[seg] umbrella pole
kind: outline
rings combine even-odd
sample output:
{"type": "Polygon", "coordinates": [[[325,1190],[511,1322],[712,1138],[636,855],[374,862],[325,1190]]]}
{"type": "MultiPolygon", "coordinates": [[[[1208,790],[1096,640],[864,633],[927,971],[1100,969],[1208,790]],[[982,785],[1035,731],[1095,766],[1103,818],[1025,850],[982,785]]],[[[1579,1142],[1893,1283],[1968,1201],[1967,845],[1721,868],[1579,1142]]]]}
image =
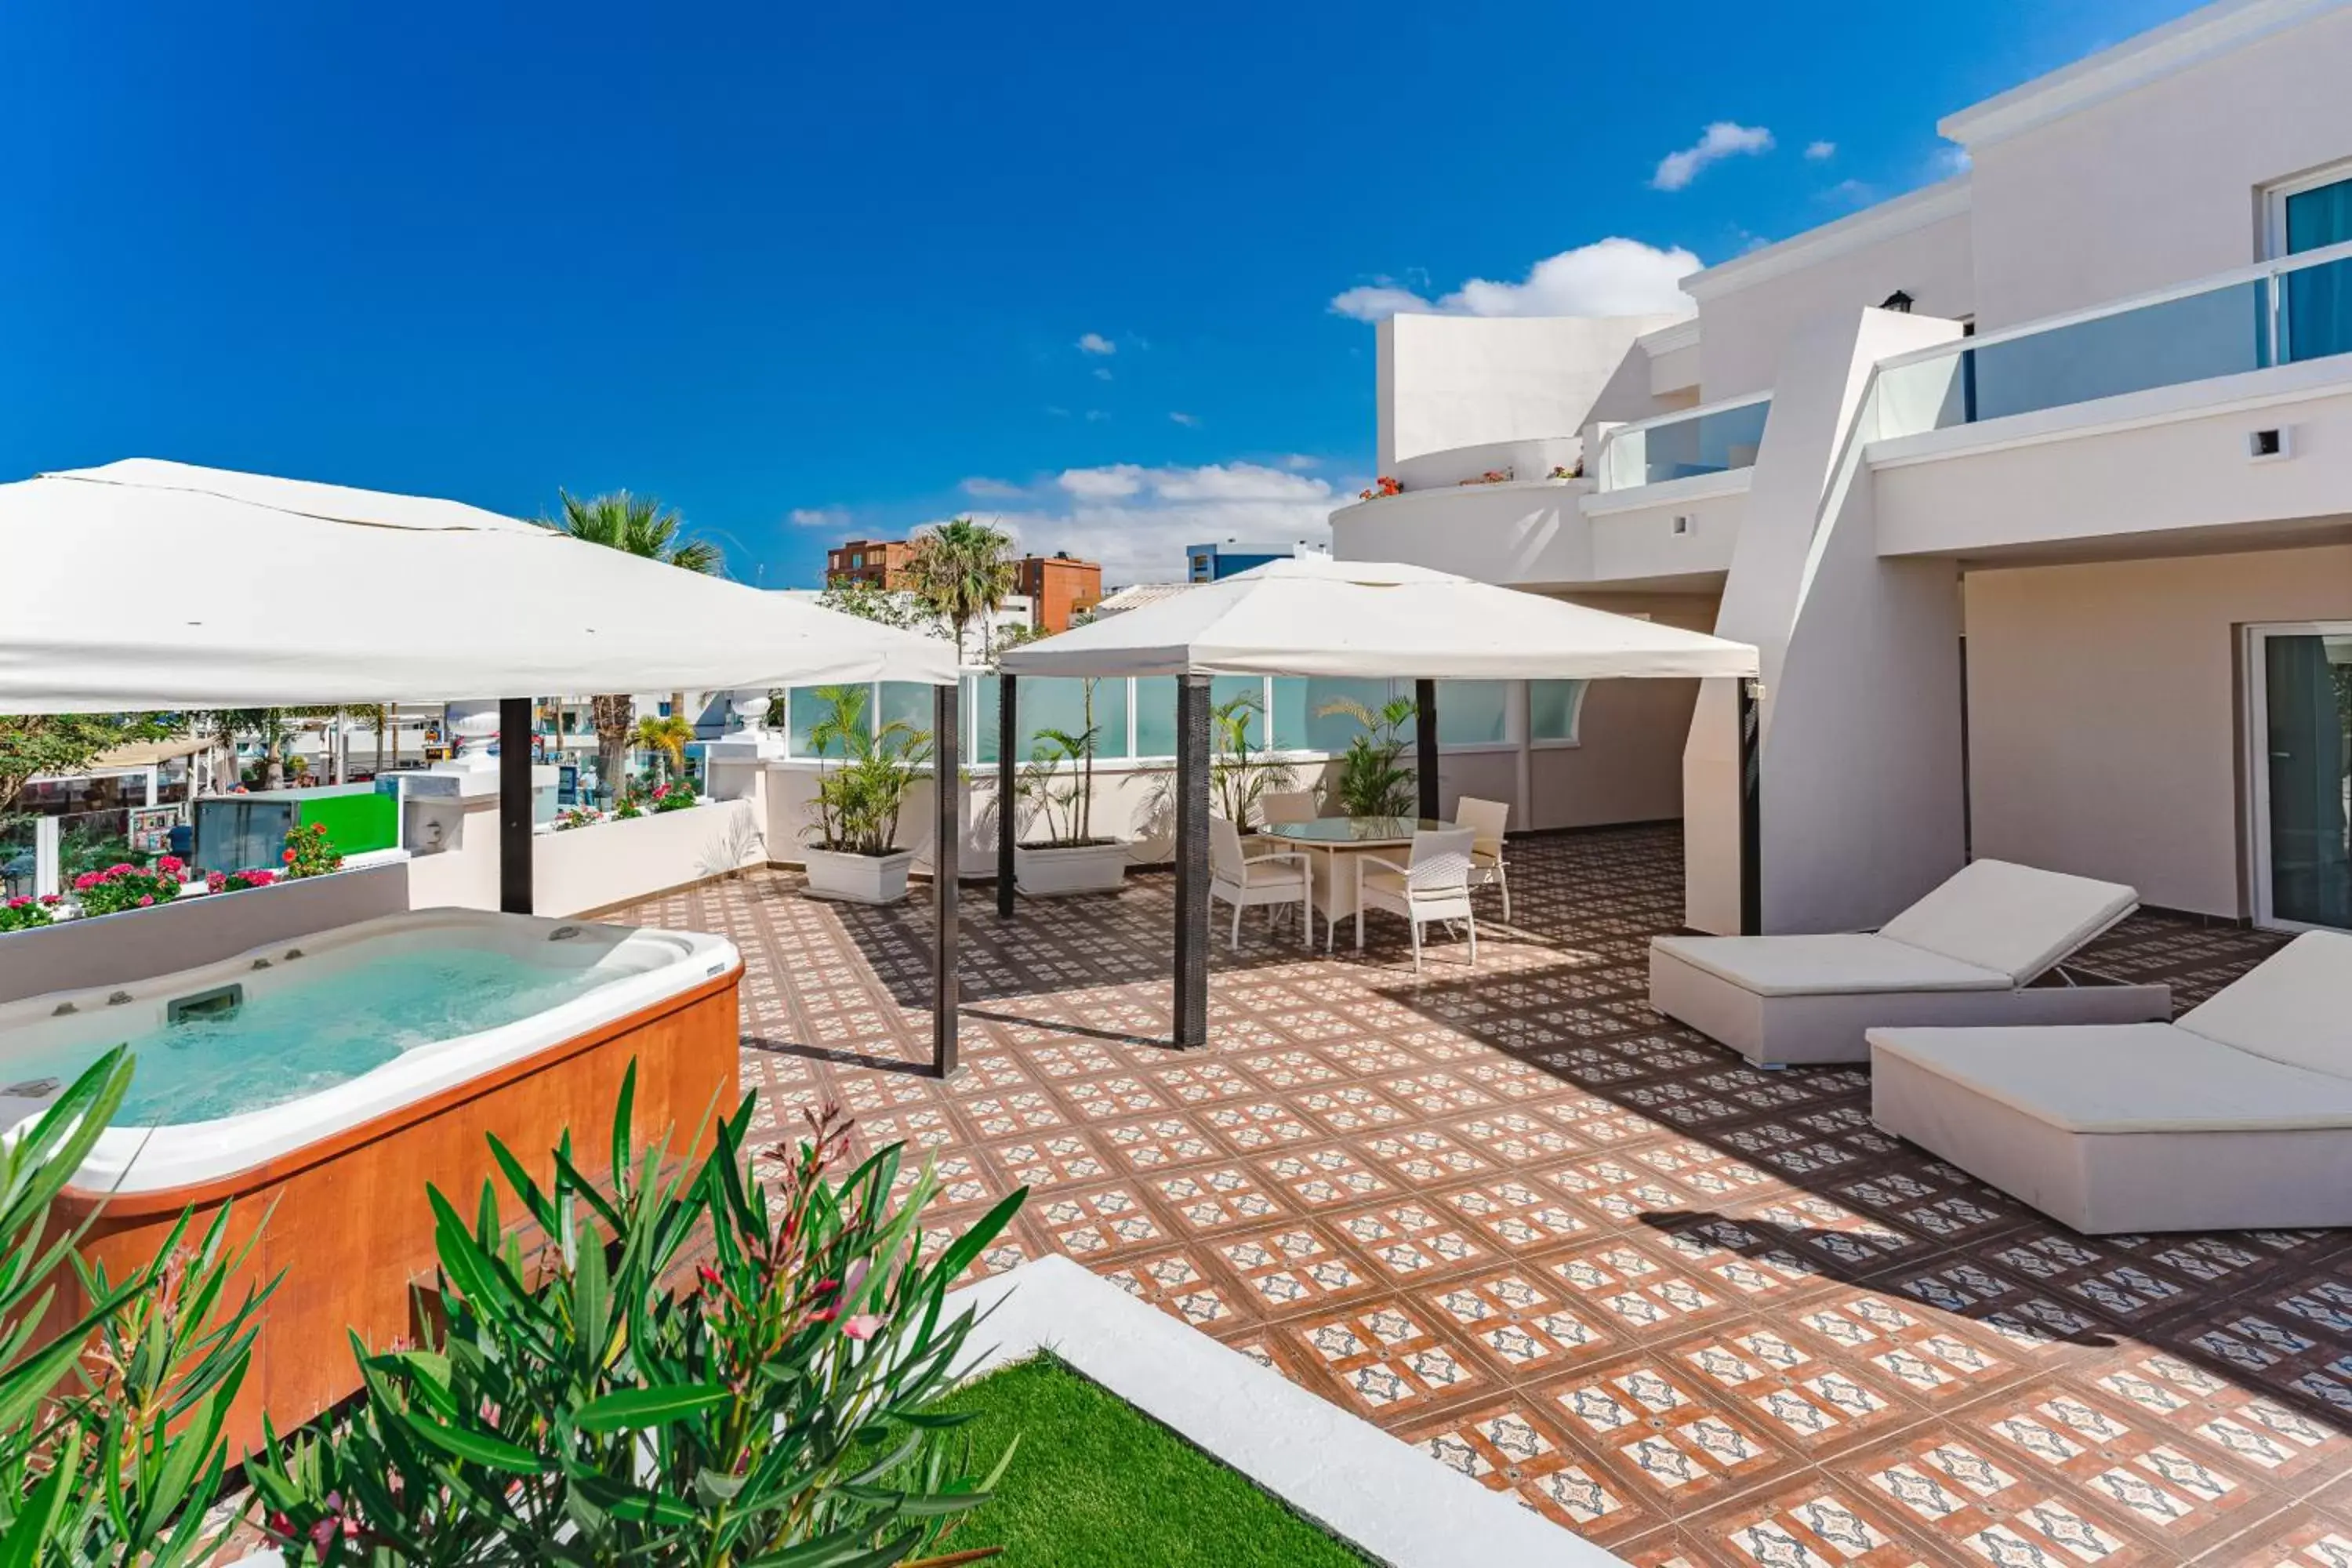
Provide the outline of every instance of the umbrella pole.
{"type": "Polygon", "coordinates": [[[1208,854],[1210,778],[1209,676],[1189,673],[1180,677],[1177,729],[1175,985],[1173,1016],[1175,1044],[1181,1048],[1206,1045],[1209,930],[1209,875],[1208,854]]]}
{"type": "Polygon", "coordinates": [[[1015,853],[1017,817],[1015,752],[1019,730],[1016,676],[1000,675],[1000,732],[998,745],[997,821],[998,829],[996,903],[999,919],[1010,919],[1014,914],[1016,889],[1015,853]]]}
{"type": "Polygon", "coordinates": [[[500,910],[505,913],[529,915],[534,913],[532,818],[532,764],[531,723],[532,698],[502,698],[499,706],[499,821],[500,910]]]}
{"type": "Polygon", "coordinates": [[[935,938],[934,1072],[942,1080],[954,1075],[958,1065],[960,847],[961,838],[959,682],[934,687],[933,764],[935,785],[934,888],[936,924],[935,938]]]}
{"type": "Polygon", "coordinates": [[[1435,680],[1422,679],[1415,682],[1415,723],[1419,799],[1418,815],[1424,819],[1434,820],[1440,818],[1439,774],[1435,680]]]}
{"type": "Polygon", "coordinates": [[[1757,702],[1761,691],[1761,681],[1741,677],[1737,681],[1736,712],[1738,730],[1738,836],[1740,932],[1744,935],[1761,935],[1763,929],[1760,860],[1760,710],[1757,702]]]}

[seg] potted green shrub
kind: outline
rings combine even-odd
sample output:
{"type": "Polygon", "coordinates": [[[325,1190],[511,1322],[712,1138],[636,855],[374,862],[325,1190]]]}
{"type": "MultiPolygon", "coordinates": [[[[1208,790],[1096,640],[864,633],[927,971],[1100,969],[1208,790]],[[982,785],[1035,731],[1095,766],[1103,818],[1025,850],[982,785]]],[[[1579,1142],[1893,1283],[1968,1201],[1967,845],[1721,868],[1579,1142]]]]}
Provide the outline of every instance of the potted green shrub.
{"type": "Polygon", "coordinates": [[[874,728],[866,723],[866,687],[838,686],[818,689],[822,717],[810,731],[810,743],[822,761],[805,855],[809,893],[871,904],[893,903],[906,897],[913,851],[897,846],[897,832],[904,805],[931,752],[933,737],[898,720],[874,728]],[[837,751],[844,760],[837,767],[823,764],[837,751]]]}
{"type": "Polygon", "coordinates": [[[1081,729],[1039,731],[1030,763],[1020,773],[1019,793],[1032,809],[1032,829],[1042,829],[1043,837],[1015,845],[1016,884],[1023,893],[1039,896],[1118,890],[1129,858],[1129,846],[1118,838],[1097,837],[1093,831],[1093,764],[1100,731],[1093,717],[1093,680],[1085,682],[1081,729]]]}

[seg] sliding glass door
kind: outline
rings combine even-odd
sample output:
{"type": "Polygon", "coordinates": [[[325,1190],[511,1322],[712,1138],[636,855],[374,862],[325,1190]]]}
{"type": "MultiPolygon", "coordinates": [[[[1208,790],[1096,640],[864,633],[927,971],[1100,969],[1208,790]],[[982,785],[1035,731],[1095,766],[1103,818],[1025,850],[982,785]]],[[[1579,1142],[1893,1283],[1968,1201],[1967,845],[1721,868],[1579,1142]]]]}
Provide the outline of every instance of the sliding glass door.
{"type": "Polygon", "coordinates": [[[2285,929],[2326,928],[2352,930],[2352,622],[2251,627],[2248,636],[2251,824],[2255,911],[2258,923],[2285,929]]]}

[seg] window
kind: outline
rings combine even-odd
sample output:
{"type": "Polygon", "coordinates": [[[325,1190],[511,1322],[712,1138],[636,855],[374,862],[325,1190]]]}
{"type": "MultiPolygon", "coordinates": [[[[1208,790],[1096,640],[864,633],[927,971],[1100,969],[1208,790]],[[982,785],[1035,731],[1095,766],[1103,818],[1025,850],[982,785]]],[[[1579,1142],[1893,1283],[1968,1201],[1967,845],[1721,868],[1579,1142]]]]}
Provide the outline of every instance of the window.
{"type": "Polygon", "coordinates": [[[862,553],[851,555],[850,563],[852,570],[862,569],[864,565],[864,557],[862,553]]]}
{"type": "Polygon", "coordinates": [[[1498,745],[1510,742],[1508,717],[1511,684],[1498,680],[1436,682],[1435,700],[1440,746],[1498,745]]]}
{"type": "Polygon", "coordinates": [[[1578,742],[1581,704],[1589,683],[1580,680],[1540,679],[1529,681],[1530,741],[1537,743],[1570,744],[1578,742]]]}
{"type": "MultiPolygon", "coordinates": [[[[2352,259],[2304,268],[2287,276],[2282,288],[2280,359],[2298,361],[2352,352],[2352,259]]],[[[2269,244],[2272,257],[2280,258],[2352,241],[2352,165],[2339,165],[2317,174],[2283,183],[2269,191],[2269,244]]]]}

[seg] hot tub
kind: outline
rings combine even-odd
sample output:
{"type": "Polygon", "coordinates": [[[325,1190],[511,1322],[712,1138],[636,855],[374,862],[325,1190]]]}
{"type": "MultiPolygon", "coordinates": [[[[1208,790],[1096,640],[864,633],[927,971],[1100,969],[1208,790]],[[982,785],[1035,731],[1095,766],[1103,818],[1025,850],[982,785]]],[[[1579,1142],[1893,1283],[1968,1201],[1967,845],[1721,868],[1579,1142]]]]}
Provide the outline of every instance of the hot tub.
{"type": "MultiPolygon", "coordinates": [[[[346,1330],[377,1347],[414,1331],[410,1286],[434,1279],[429,1182],[468,1215],[495,1168],[485,1140],[494,1134],[545,1180],[549,1151],[568,1128],[583,1166],[602,1169],[621,1079],[636,1063],[635,1120],[641,1146],[668,1134],[679,1157],[706,1148],[708,1122],[736,1103],[739,953],[716,936],[455,910],[397,914],[256,949],[222,963],[145,981],[0,1005],[0,1131],[21,1124],[103,1050],[127,1042],[139,1060],[130,1097],[58,1205],[64,1225],[92,1221],[79,1249],[118,1276],[147,1259],[183,1210],[195,1209],[199,1225],[231,1200],[240,1237],[269,1218],[247,1268],[257,1281],[282,1270],[228,1437],[257,1443],[262,1411],[284,1432],[357,1389],[346,1330]]],[[[55,1319],[67,1322],[77,1303],[59,1301],[55,1319]]]]}

